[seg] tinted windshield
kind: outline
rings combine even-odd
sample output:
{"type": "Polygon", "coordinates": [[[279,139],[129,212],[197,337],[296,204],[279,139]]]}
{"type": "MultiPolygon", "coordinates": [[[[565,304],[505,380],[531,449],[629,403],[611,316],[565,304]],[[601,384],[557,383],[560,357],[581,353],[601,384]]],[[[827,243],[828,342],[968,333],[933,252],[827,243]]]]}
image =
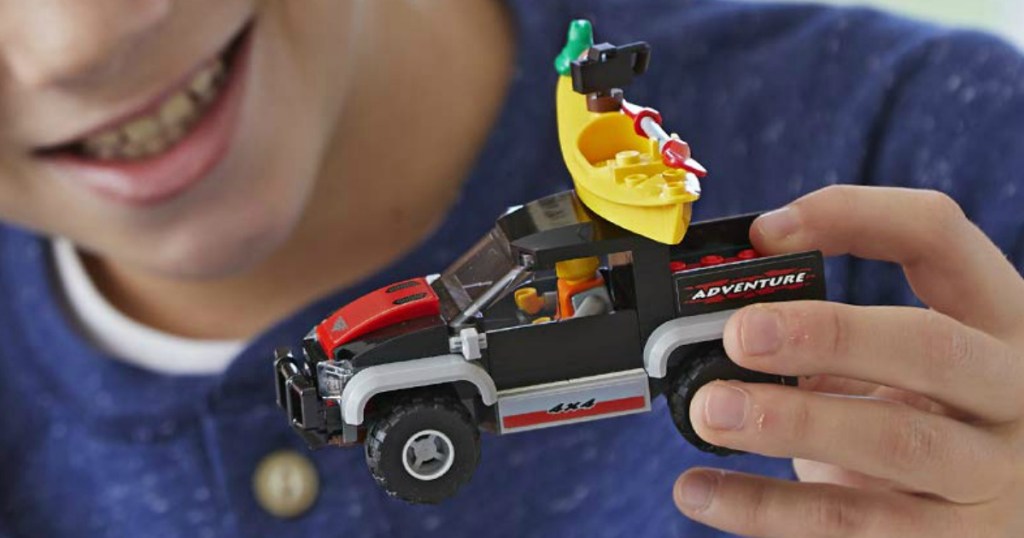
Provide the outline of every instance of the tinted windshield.
{"type": "Polygon", "coordinates": [[[485,236],[441,274],[440,278],[432,284],[442,301],[442,313],[446,319],[453,320],[496,283],[518,267],[512,256],[510,247],[502,232],[496,228],[485,236]]]}

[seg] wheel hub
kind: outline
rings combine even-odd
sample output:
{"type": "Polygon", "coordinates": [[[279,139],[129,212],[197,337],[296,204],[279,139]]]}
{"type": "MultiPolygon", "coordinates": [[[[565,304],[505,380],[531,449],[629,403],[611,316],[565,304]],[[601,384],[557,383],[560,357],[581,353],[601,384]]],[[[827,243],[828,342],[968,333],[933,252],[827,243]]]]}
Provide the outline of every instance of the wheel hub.
{"type": "Polygon", "coordinates": [[[455,452],[454,445],[448,436],[438,430],[423,430],[409,437],[403,448],[403,465],[408,473],[419,480],[428,481],[439,478],[449,471],[454,461],[455,452]]]}

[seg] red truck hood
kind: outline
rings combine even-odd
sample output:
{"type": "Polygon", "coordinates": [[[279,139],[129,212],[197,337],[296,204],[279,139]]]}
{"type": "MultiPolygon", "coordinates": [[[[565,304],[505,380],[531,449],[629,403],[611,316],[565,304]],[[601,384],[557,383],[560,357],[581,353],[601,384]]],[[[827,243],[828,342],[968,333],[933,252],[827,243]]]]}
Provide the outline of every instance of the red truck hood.
{"type": "Polygon", "coordinates": [[[333,357],[336,349],[340,346],[379,329],[413,319],[439,314],[439,298],[424,278],[417,278],[393,284],[364,295],[341,308],[317,326],[316,333],[320,344],[328,357],[333,357]]]}

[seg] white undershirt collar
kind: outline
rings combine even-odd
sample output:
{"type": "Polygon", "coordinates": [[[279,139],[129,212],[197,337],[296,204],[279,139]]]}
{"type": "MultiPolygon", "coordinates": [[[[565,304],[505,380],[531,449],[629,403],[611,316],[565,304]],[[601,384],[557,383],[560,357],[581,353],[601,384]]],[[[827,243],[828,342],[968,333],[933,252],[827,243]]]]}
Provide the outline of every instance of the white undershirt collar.
{"type": "Polygon", "coordinates": [[[222,373],[243,348],[244,342],[229,340],[203,340],[180,337],[151,328],[131,319],[120,312],[103,297],[90,278],[73,244],[68,239],[58,238],[52,242],[57,275],[70,308],[86,336],[103,351],[124,362],[158,373],[174,375],[208,375],[222,373]]]}

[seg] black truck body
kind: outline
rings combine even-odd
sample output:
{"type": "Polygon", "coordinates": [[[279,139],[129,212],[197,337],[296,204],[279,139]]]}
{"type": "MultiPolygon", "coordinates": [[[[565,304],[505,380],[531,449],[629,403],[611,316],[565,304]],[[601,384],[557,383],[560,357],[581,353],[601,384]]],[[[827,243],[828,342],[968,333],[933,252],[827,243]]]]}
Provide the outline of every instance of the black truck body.
{"type": "Polygon", "coordinates": [[[822,254],[813,252],[764,257],[753,251],[747,235],[755,214],[692,224],[681,245],[669,246],[638,236],[594,215],[569,191],[532,202],[503,215],[489,234],[441,275],[396,283],[340,310],[309,333],[300,358],[283,350],[274,355],[278,404],[286,411],[293,427],[313,446],[358,444],[365,440],[374,476],[394,494],[418,502],[435,502],[444,496],[425,486],[423,476],[409,482],[409,475],[374,467],[373,453],[383,462],[391,453],[377,445],[385,428],[413,401],[441,401],[474,432],[508,433],[646,411],[653,397],[669,395],[676,424],[687,439],[706,451],[728,452],[705,443],[693,432],[683,408],[700,385],[719,378],[792,384],[792,379],[744,370],[728,361],[721,347],[721,329],[730,312],[752,303],[826,298],[822,254]],[[545,291],[556,289],[555,264],[561,260],[598,256],[613,307],[610,313],[537,324],[516,307],[512,292],[526,285],[545,291]]]}

